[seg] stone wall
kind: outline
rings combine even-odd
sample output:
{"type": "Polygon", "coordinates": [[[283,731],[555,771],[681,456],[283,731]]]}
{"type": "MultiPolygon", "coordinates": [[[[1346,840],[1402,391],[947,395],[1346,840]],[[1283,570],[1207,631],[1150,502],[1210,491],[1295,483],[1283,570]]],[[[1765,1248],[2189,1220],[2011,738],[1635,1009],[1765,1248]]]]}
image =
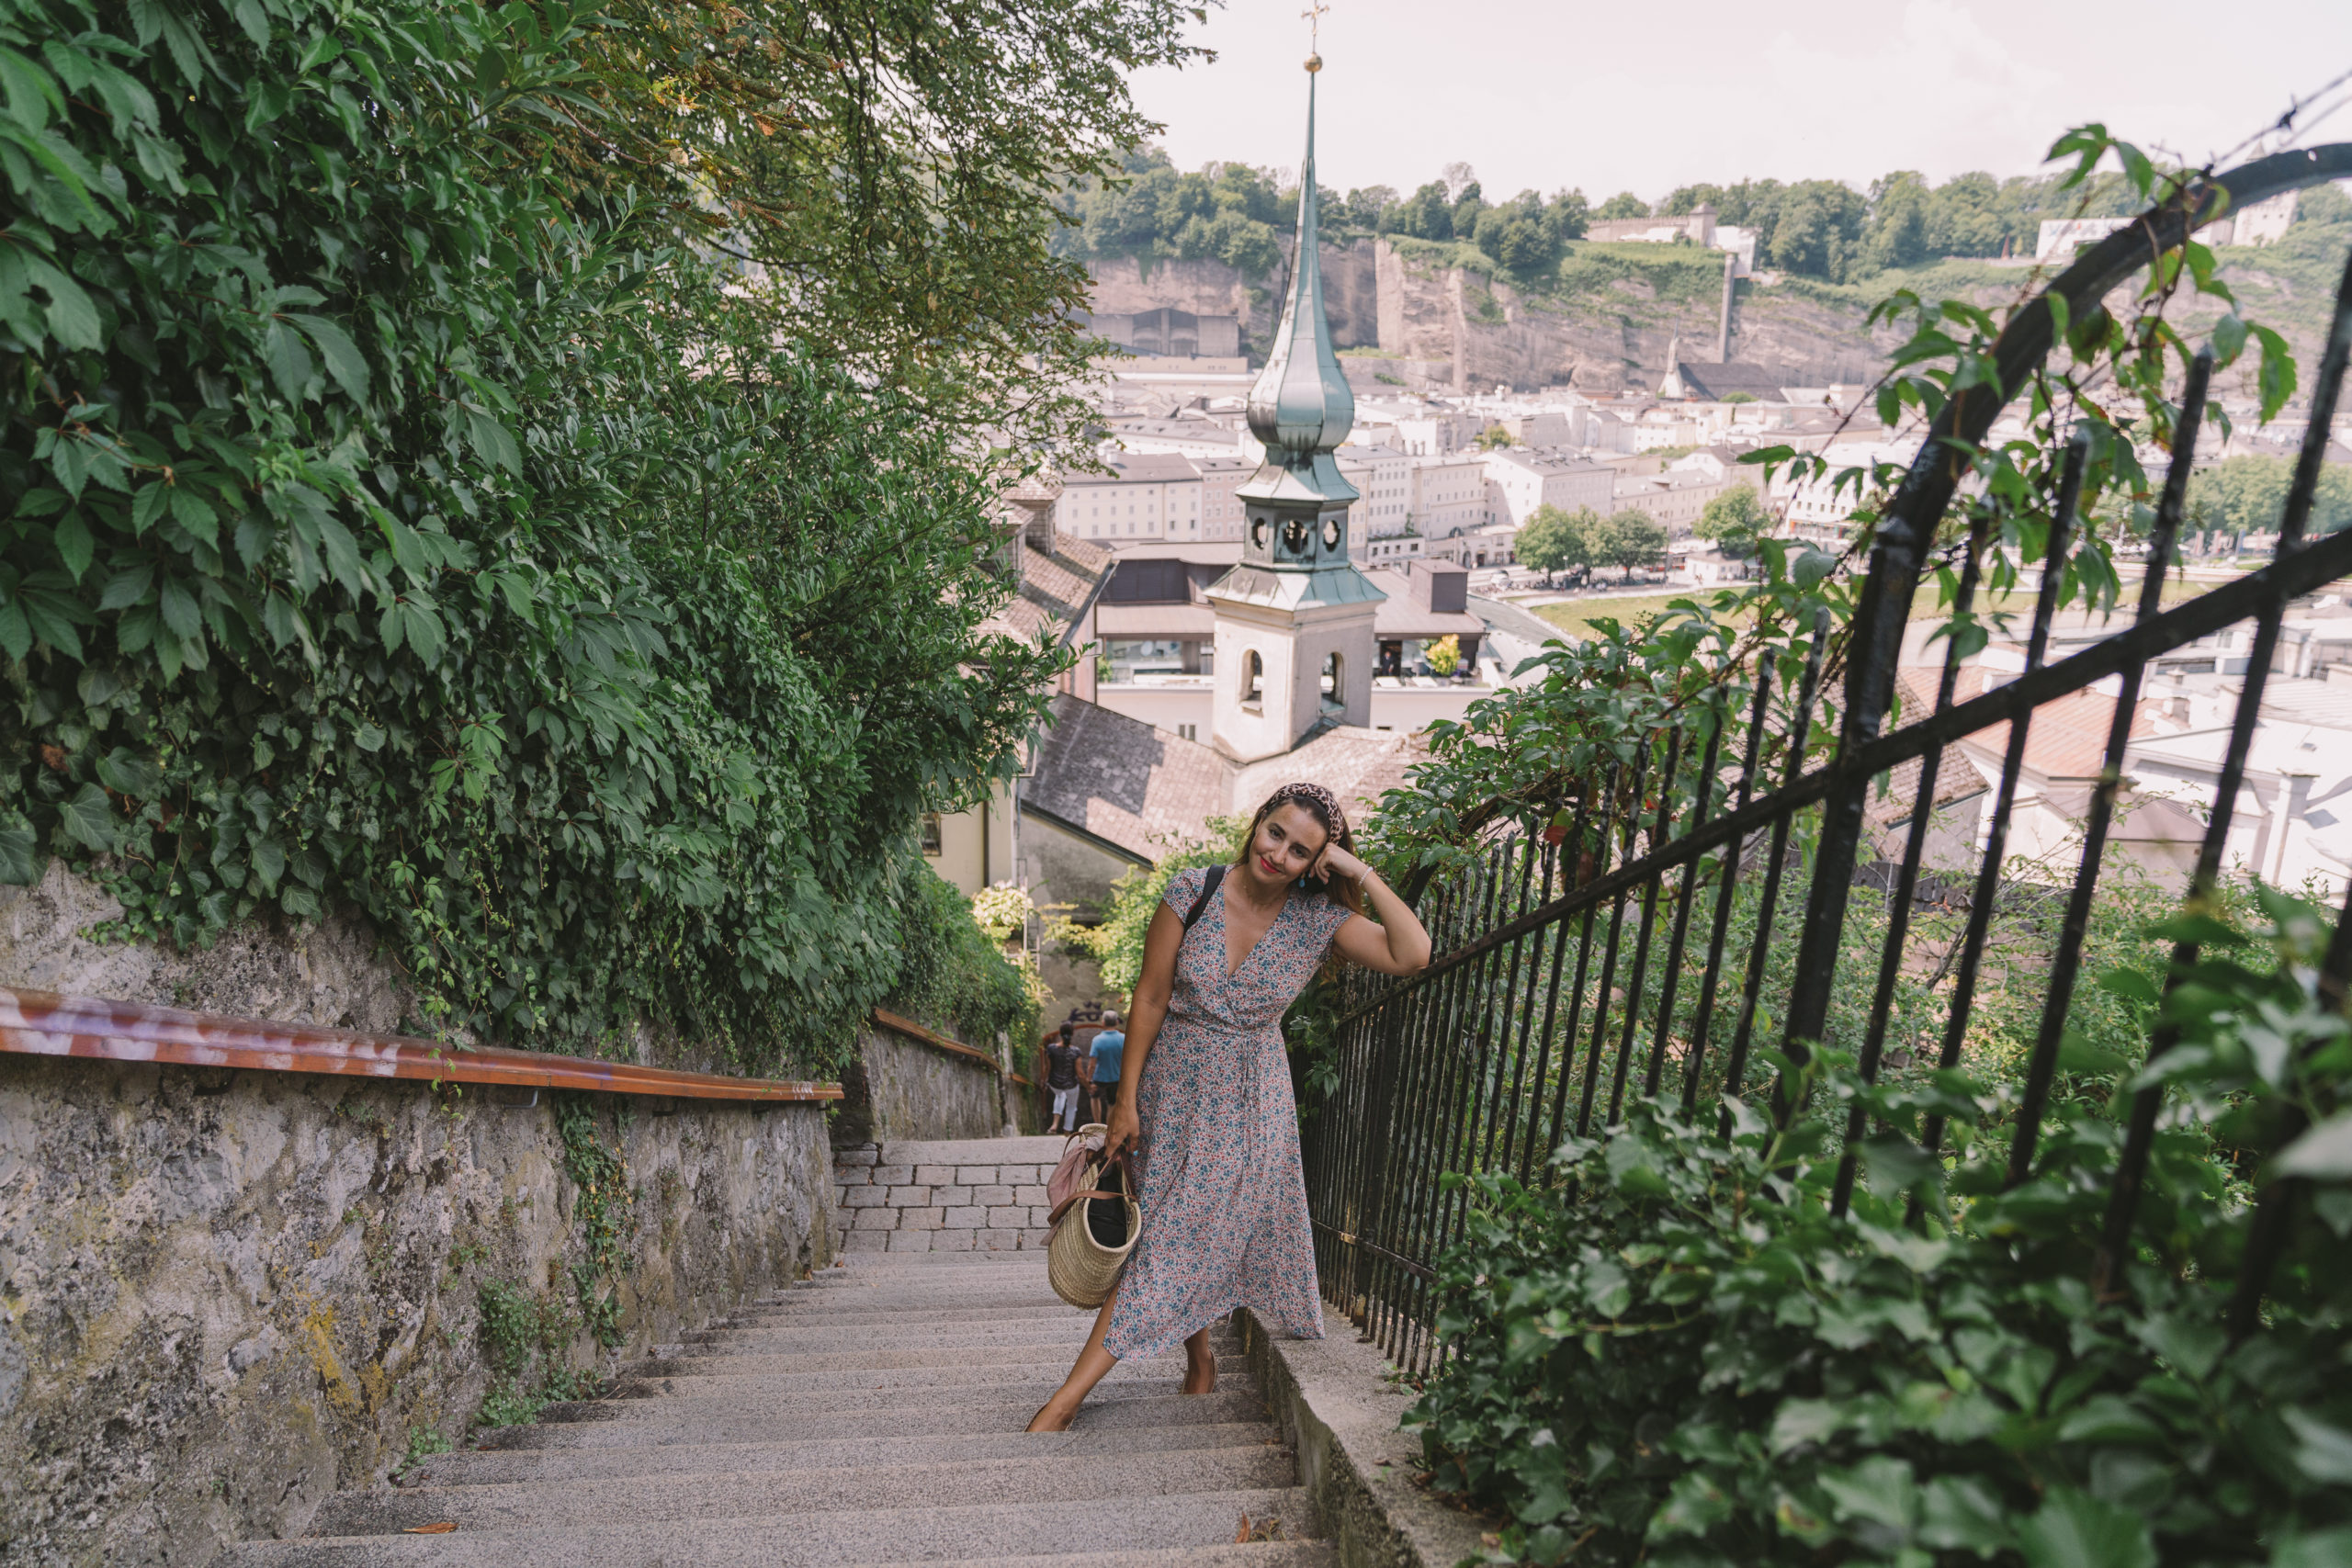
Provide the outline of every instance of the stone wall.
{"type": "Polygon", "coordinates": [[[573,1319],[557,1337],[560,1356],[577,1368],[611,1367],[830,1259],[829,1149],[818,1106],[763,1108],[595,1097],[597,1140],[622,1155],[630,1197],[627,1265],[617,1279],[623,1344],[600,1351],[580,1329],[571,1269],[586,1256],[553,1104],[497,1107],[477,1090],[309,1076],[0,1056],[0,1558],[13,1563],[204,1563],[226,1542],[297,1532],[325,1495],[382,1478],[424,1430],[461,1440],[490,1384],[479,1299],[485,1284],[515,1287],[573,1319]]]}
{"type": "MultiPolygon", "coordinates": [[[[326,1495],[379,1479],[409,1450],[413,1431],[461,1440],[491,1385],[479,1308],[484,1286],[507,1286],[548,1310],[556,1360],[583,1371],[629,1359],[831,1258],[830,1154],[822,1108],[594,1097],[594,1138],[624,1159],[630,1224],[616,1284],[623,1344],[602,1349],[581,1328],[571,1269],[585,1258],[578,1201],[551,1099],[401,1082],[0,1055],[0,1563],[204,1563],[226,1542],[297,1531],[326,1495]]],[[[242,930],[194,953],[93,941],[90,932],[122,912],[98,887],[54,864],[34,889],[0,889],[0,984],[388,1033],[409,1022],[412,998],[362,923],[342,917],[306,931],[242,930]]]]}
{"type": "Polygon", "coordinates": [[[1019,1124],[1035,1114],[1022,1103],[1031,1098],[1017,1085],[1004,1085],[1012,1093],[1001,1093],[1001,1076],[983,1063],[941,1050],[890,1030],[876,1027],[862,1032],[856,1063],[843,1074],[844,1099],[833,1114],[833,1141],[847,1145],[898,1139],[961,1139],[992,1137],[1004,1131],[1009,1108],[1019,1124]]]}

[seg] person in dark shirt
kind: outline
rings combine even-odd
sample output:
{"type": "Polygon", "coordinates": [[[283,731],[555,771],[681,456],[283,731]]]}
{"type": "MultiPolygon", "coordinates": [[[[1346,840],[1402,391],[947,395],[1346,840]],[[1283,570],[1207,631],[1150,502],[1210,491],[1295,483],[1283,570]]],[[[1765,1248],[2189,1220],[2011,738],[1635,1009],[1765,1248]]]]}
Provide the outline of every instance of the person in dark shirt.
{"type": "Polygon", "coordinates": [[[1053,1096],[1053,1132],[1077,1132],[1086,1111],[1085,1091],[1080,1080],[1080,1053],[1070,1042],[1070,1031],[1066,1027],[1056,1040],[1045,1048],[1047,1060],[1047,1086],[1053,1096]]]}

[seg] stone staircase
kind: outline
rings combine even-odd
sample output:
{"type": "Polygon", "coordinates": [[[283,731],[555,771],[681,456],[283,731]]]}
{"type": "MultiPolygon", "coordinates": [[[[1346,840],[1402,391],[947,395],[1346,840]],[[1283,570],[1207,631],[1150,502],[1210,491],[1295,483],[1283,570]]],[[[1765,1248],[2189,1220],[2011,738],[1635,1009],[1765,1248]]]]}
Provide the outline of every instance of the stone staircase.
{"type": "Polygon", "coordinates": [[[1219,1327],[1220,1390],[1210,1396],[1182,1396],[1182,1352],[1117,1367],[1068,1434],[1030,1436],[1020,1430],[1064,1375],[1091,1324],[1049,1292],[1041,1250],[852,1254],[842,1266],[776,1292],[626,1373],[608,1400],[549,1408],[537,1425],[488,1431],[480,1449],[426,1458],[393,1485],[330,1497],[303,1539],[239,1545],[219,1560],[227,1568],[368,1568],[420,1563],[512,1568],[786,1568],[944,1563],[1025,1568],[1337,1568],[1228,1330],[1219,1327]]]}
{"type": "Polygon", "coordinates": [[[836,1255],[878,1252],[981,1252],[1042,1249],[1050,1236],[1046,1184],[1068,1142],[1062,1135],[1000,1139],[871,1144],[835,1151],[836,1255]]]}

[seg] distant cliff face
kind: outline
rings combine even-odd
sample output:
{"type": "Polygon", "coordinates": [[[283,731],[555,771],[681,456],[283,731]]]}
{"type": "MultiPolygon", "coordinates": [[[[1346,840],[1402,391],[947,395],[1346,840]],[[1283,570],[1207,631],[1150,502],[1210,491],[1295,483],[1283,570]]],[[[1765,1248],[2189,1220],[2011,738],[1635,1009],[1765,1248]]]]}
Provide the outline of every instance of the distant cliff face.
{"type": "MultiPolygon", "coordinates": [[[[1641,277],[1618,278],[1600,289],[1566,297],[1534,296],[1476,269],[1432,265],[1404,255],[1385,241],[1363,239],[1320,252],[1327,316],[1339,348],[1376,348],[1394,358],[1448,364],[1460,388],[1570,386],[1593,393],[1655,388],[1666,373],[1669,344],[1679,335],[1685,358],[1714,359],[1720,299],[1664,299],[1641,277]]],[[[1884,367],[1887,352],[1863,330],[1860,314],[1783,289],[1744,286],[1734,309],[1731,357],[1775,367],[1795,386],[1871,379],[1884,367]]],[[[1164,307],[1240,316],[1246,338],[1261,352],[1272,333],[1288,269],[1254,280],[1216,261],[1161,261],[1146,269],[1132,258],[1091,262],[1098,313],[1129,313],[1164,307]]]]}

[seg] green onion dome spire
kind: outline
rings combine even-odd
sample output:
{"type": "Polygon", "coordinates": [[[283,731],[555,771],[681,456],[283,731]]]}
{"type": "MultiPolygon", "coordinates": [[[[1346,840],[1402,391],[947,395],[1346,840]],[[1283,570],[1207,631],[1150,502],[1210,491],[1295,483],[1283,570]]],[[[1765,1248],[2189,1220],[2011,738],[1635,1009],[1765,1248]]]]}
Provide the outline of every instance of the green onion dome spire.
{"type": "Polygon", "coordinates": [[[1268,462],[1288,470],[1292,478],[1335,500],[1354,498],[1354,489],[1340,477],[1328,454],[1347,440],[1353,424],[1353,396],[1337,362],[1324,311],[1319,266],[1319,230],[1314,152],[1315,75],[1323,64],[1318,54],[1306,62],[1310,75],[1306,155],[1301,172],[1296,240],[1290,288],[1267,364],[1252,388],[1246,411],[1251,431],[1266,446],[1268,462]]]}

